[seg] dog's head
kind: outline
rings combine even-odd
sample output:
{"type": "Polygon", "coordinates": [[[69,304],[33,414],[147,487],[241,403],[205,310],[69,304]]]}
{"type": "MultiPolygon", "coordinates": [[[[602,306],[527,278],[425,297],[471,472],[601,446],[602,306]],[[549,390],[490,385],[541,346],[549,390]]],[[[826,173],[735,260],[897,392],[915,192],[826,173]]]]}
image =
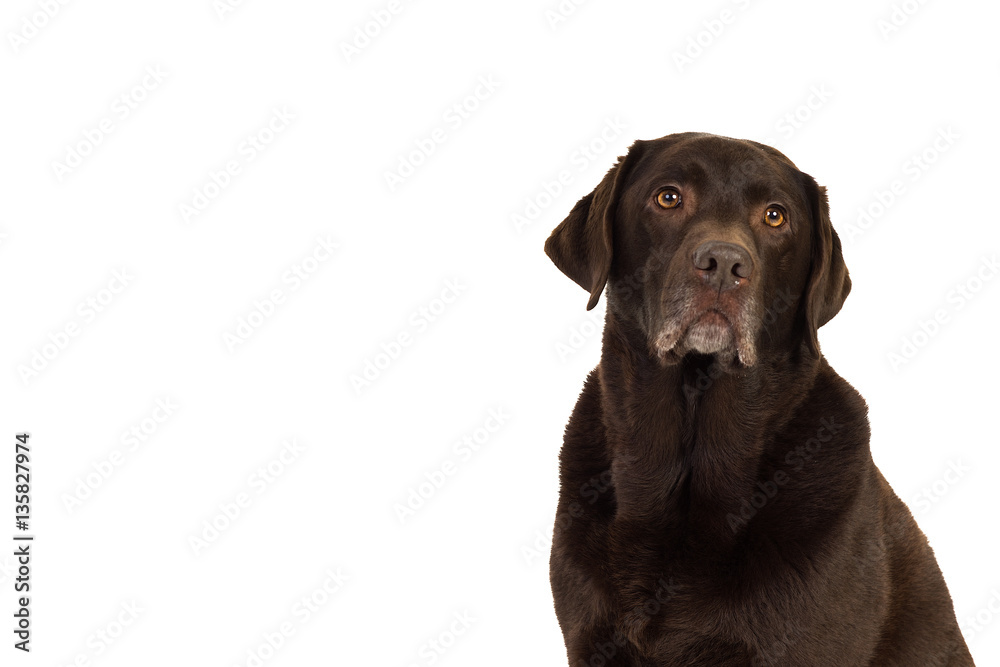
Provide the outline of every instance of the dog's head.
{"type": "Polygon", "coordinates": [[[544,249],[558,268],[590,293],[588,309],[593,308],[608,285],[609,308],[643,330],[650,351],[664,363],[674,363],[689,353],[712,355],[724,363],[756,364],[761,349],[804,342],[812,353],[819,354],[817,330],[839,311],[851,287],[839,239],[830,222],[826,191],[777,150],[759,143],[699,133],[683,133],[651,141],[637,141],[590,194],[581,199],[548,239],[544,249]]]}

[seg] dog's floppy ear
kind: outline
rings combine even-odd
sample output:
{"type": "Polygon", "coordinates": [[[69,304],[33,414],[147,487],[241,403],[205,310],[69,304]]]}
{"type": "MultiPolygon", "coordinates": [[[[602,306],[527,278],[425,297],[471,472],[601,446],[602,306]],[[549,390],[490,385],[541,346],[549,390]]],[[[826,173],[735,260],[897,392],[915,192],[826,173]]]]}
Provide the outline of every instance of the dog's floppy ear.
{"type": "Polygon", "coordinates": [[[811,176],[803,174],[803,181],[812,216],[812,256],[810,274],[805,292],[804,313],[806,322],[807,342],[812,352],[819,355],[818,329],[832,319],[841,309],[851,289],[851,282],[843,256],[841,242],[831,223],[826,188],[819,186],[811,176]]]}
{"type": "Polygon", "coordinates": [[[590,293],[587,311],[595,307],[607,282],[611,267],[613,252],[612,224],[619,194],[629,168],[639,159],[641,141],[637,141],[608,173],[593,191],[578,201],[569,214],[555,229],[547,240],[544,247],[547,255],[562,272],[590,293]]]}

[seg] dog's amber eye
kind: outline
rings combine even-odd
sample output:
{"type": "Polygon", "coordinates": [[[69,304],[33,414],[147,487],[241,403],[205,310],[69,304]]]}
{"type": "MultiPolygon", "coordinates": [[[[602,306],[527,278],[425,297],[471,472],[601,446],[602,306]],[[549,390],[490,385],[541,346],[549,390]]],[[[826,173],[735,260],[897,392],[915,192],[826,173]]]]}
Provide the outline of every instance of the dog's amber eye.
{"type": "Polygon", "coordinates": [[[771,206],[764,212],[764,220],[766,224],[772,227],[778,227],[785,223],[786,218],[784,212],[779,208],[771,206]]]}
{"type": "Polygon", "coordinates": [[[675,189],[666,189],[658,192],[656,199],[658,205],[663,208],[666,209],[676,208],[681,202],[680,194],[675,189]]]}

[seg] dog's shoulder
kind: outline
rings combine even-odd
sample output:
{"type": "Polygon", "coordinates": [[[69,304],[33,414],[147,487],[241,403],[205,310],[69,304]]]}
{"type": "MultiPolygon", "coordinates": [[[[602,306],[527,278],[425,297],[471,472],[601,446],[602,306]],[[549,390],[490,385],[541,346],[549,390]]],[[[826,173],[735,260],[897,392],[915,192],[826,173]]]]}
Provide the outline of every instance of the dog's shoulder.
{"type": "Polygon", "coordinates": [[[798,412],[800,426],[828,426],[827,430],[833,429],[833,434],[840,436],[839,440],[868,444],[870,437],[870,426],[868,418],[868,405],[858,390],[834,370],[825,359],[821,358],[819,368],[811,387],[798,412]]]}
{"type": "Polygon", "coordinates": [[[560,456],[561,467],[565,482],[575,484],[609,469],[610,465],[606,444],[605,428],[602,404],[602,391],[598,366],[588,375],[574,409],[565,429],[563,445],[560,456]]]}

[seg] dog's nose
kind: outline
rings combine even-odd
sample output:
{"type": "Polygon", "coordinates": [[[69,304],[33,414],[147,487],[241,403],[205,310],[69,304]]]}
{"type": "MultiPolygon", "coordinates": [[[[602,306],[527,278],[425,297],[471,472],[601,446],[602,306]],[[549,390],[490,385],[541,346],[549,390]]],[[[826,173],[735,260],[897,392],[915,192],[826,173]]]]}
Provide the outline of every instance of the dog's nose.
{"type": "Polygon", "coordinates": [[[710,241],[698,246],[693,255],[693,262],[696,273],[712,287],[717,290],[726,290],[738,287],[741,283],[741,279],[749,278],[753,269],[753,263],[748,251],[740,245],[719,241],[710,241]]]}

